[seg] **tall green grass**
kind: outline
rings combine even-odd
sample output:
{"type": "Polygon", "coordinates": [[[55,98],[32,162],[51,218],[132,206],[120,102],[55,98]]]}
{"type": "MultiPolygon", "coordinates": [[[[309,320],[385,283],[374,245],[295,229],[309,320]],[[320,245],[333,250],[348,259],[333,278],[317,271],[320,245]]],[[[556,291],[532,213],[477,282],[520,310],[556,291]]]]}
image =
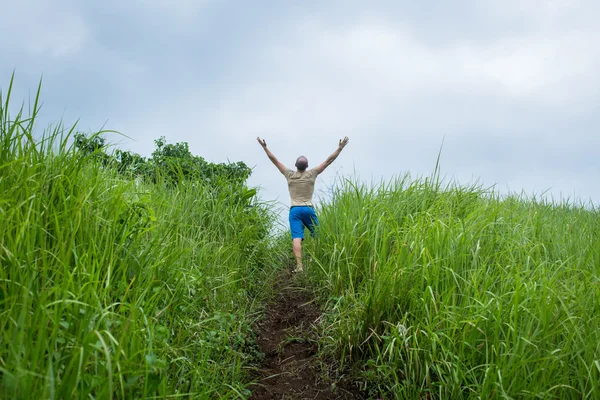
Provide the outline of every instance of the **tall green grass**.
{"type": "Polygon", "coordinates": [[[237,398],[246,396],[247,365],[257,353],[250,326],[267,293],[275,254],[269,246],[266,234],[274,218],[264,203],[236,201],[249,193],[241,186],[182,185],[176,188],[129,179],[89,157],[83,157],[72,144],[73,131],[57,125],[37,141],[34,136],[39,94],[30,114],[9,115],[10,85],[0,102],[0,358],[0,398],[31,399],[192,397],[197,398],[237,398]]]}
{"type": "Polygon", "coordinates": [[[466,186],[441,182],[438,178],[411,179],[409,175],[372,187],[348,179],[340,183],[331,202],[321,208],[318,240],[306,244],[312,259],[306,277],[328,303],[329,317],[323,325],[326,352],[336,354],[345,366],[351,365],[369,389],[388,398],[407,399],[436,398],[600,398],[600,216],[596,207],[578,204],[556,203],[519,196],[501,197],[476,185],[466,186]]]}

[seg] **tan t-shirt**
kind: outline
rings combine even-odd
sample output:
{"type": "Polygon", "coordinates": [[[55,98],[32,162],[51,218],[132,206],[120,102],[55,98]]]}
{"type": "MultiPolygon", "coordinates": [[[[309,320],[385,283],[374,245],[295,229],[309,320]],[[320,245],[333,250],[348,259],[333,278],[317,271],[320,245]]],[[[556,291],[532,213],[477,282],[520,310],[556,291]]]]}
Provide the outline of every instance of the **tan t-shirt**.
{"type": "Polygon", "coordinates": [[[313,206],[312,199],[315,184],[318,173],[315,168],[301,172],[295,171],[287,168],[284,172],[284,176],[286,177],[291,199],[291,206],[313,206]]]}

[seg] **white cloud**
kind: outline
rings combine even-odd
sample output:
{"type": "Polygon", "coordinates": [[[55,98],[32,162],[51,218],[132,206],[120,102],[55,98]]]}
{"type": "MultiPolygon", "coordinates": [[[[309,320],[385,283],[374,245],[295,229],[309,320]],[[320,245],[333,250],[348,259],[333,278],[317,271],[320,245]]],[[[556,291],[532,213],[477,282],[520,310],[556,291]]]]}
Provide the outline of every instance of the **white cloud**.
{"type": "Polygon", "coordinates": [[[522,18],[527,24],[536,28],[560,27],[564,27],[563,21],[567,15],[575,14],[581,20],[582,14],[597,7],[595,0],[505,0],[501,2],[493,0],[481,0],[473,2],[480,12],[494,18],[502,18],[507,19],[522,18]]]}
{"type": "MultiPolygon", "coordinates": [[[[542,36],[535,33],[520,37],[511,36],[491,42],[474,41],[454,43],[442,48],[433,48],[419,41],[404,27],[369,23],[342,29],[338,29],[310,24],[302,25],[293,34],[285,36],[261,53],[247,81],[223,98],[214,119],[216,131],[266,133],[283,131],[315,138],[327,132],[347,132],[363,135],[370,126],[386,120],[389,124],[408,123],[425,125],[429,132],[453,131],[459,135],[468,133],[459,131],[467,126],[486,124],[495,119],[497,126],[524,121],[501,121],[494,108],[485,107],[485,102],[535,107],[549,113],[578,111],[589,100],[587,96],[600,86],[595,72],[600,68],[600,47],[594,46],[595,36],[579,33],[563,36],[542,36]],[[483,107],[473,113],[473,105],[483,107]]],[[[515,131],[512,136],[520,136],[523,132],[515,131]]]]}
{"type": "Polygon", "coordinates": [[[134,5],[140,9],[144,9],[150,13],[157,13],[161,15],[166,14],[186,18],[191,18],[203,10],[209,5],[218,3],[221,0],[177,0],[176,2],[169,0],[134,0],[134,5]]]}
{"type": "Polygon", "coordinates": [[[89,32],[85,21],[77,11],[76,3],[71,1],[29,0],[22,0],[11,3],[10,7],[2,7],[7,10],[0,28],[0,37],[5,39],[0,44],[0,49],[24,52],[33,57],[43,57],[58,58],[74,54],[82,49],[89,37],[89,32]]]}

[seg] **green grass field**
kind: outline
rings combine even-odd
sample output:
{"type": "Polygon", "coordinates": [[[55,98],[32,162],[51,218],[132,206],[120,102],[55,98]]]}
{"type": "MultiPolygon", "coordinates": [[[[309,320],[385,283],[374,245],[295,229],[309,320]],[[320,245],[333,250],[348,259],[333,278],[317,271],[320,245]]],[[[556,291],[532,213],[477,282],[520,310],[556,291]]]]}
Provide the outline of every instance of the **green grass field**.
{"type": "Polygon", "coordinates": [[[321,227],[318,240],[312,242],[310,250],[313,261],[307,273],[308,282],[320,295],[330,313],[323,327],[323,352],[336,355],[342,365],[352,365],[373,392],[399,399],[440,398],[600,398],[600,215],[594,207],[568,203],[556,204],[516,196],[500,197],[477,186],[468,187],[442,183],[436,178],[412,179],[407,175],[378,186],[368,186],[348,179],[339,184],[332,201],[320,210],[321,227]]]}
{"type": "Polygon", "coordinates": [[[8,113],[10,92],[5,92],[0,111],[0,380],[0,399],[145,398],[189,397],[198,398],[239,398],[247,395],[248,364],[257,356],[251,326],[270,291],[270,278],[277,263],[267,235],[274,217],[266,205],[250,199],[243,185],[170,185],[126,178],[109,165],[103,165],[93,154],[85,156],[73,146],[73,132],[59,127],[47,131],[42,139],[34,139],[36,104],[31,115],[8,113]]]}
{"type": "MultiPolygon", "coordinates": [[[[271,204],[259,201],[240,178],[246,171],[236,164],[230,170],[191,157],[171,168],[169,154],[187,154],[187,146],[161,145],[158,175],[138,158],[122,153],[117,165],[109,155],[96,152],[94,141],[83,142],[89,151],[78,148],[75,129],[53,128],[36,135],[37,98],[30,114],[9,115],[10,84],[0,103],[0,399],[143,398],[248,398],[249,368],[261,358],[251,328],[270,296],[273,272],[286,266],[292,250],[287,232],[277,239],[269,236],[277,219],[271,204]],[[200,165],[209,178],[193,175],[200,165]],[[133,167],[147,175],[132,174],[133,167]]],[[[376,186],[342,178],[332,199],[318,210],[321,223],[317,239],[305,241],[306,271],[298,280],[314,290],[326,312],[321,320],[321,356],[334,362],[329,372],[355,376],[374,398],[419,399],[508,398],[519,399],[600,399],[600,217],[597,207],[575,203],[555,203],[518,196],[500,196],[482,187],[443,183],[435,176],[416,180],[407,175],[376,186]]]]}

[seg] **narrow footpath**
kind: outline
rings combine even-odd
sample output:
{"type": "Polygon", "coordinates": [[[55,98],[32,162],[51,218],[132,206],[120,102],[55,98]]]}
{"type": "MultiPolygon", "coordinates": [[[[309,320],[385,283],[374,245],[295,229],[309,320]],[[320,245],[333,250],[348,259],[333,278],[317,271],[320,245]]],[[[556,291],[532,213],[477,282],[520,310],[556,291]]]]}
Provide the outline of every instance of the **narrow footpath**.
{"type": "Polygon", "coordinates": [[[264,317],[255,328],[261,350],[266,355],[262,367],[257,373],[257,382],[253,387],[252,400],[277,399],[315,399],[319,400],[352,399],[365,399],[366,397],[351,383],[343,382],[332,385],[322,374],[323,369],[316,355],[318,347],[314,339],[313,325],[317,323],[321,314],[308,291],[296,285],[294,277],[289,270],[279,272],[275,282],[275,299],[269,306],[264,317]]]}

